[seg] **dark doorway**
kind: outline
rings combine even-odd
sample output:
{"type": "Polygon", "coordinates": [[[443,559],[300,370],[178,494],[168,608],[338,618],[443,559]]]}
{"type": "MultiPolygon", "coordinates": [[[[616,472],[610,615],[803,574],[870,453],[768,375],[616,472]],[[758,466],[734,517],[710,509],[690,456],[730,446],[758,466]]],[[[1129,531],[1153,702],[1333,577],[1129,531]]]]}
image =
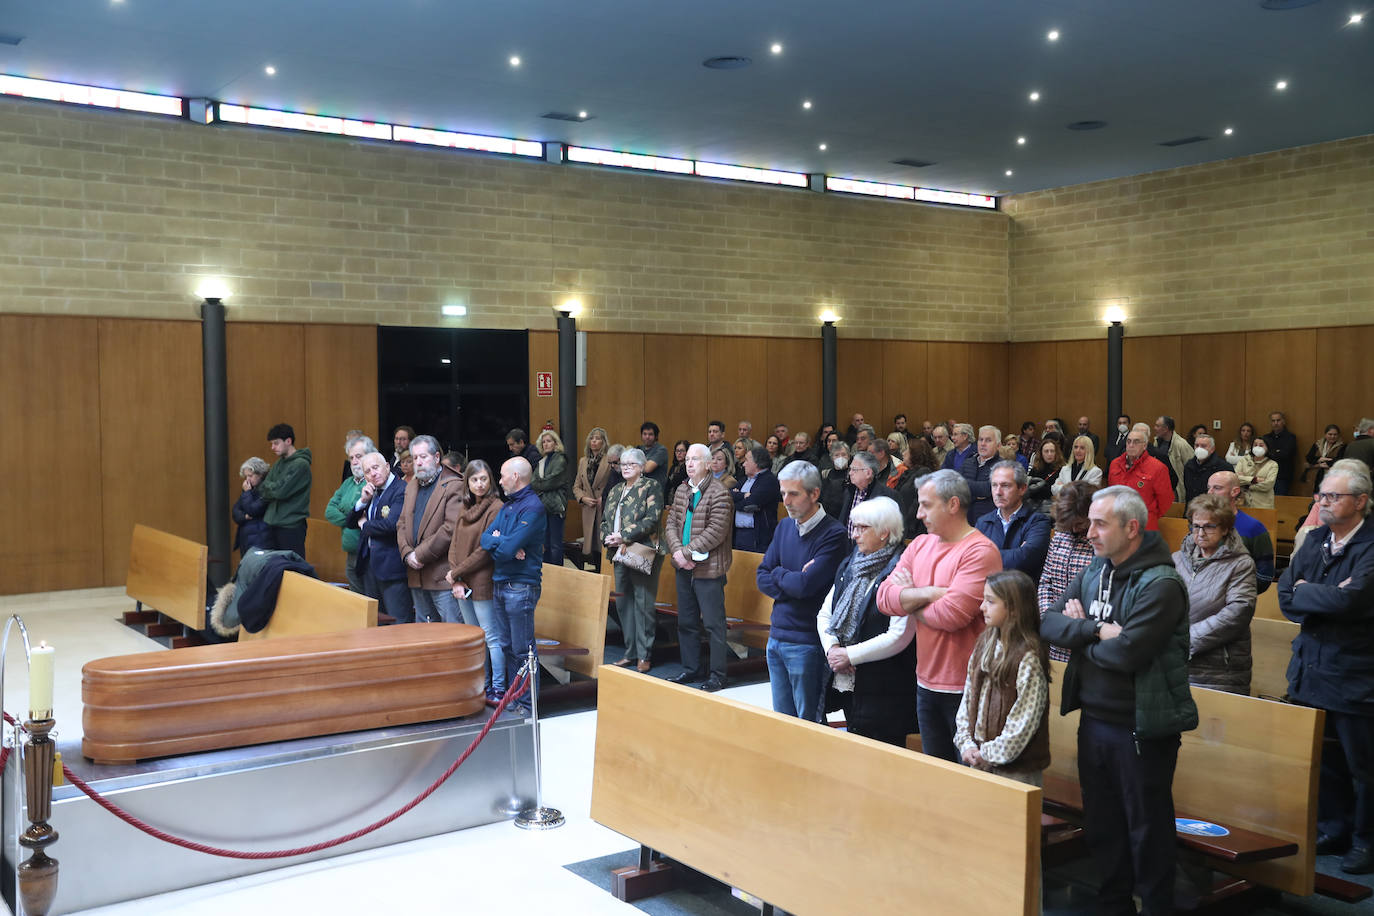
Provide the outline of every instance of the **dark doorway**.
{"type": "Polygon", "coordinates": [[[378,447],[390,456],[392,431],[399,425],[410,425],[419,434],[434,435],[445,450],[458,450],[469,459],[482,458],[497,469],[508,454],[504,435],[513,427],[524,428],[528,422],[528,344],[526,331],[392,327],[378,327],[378,361],[380,432],[378,447]]]}

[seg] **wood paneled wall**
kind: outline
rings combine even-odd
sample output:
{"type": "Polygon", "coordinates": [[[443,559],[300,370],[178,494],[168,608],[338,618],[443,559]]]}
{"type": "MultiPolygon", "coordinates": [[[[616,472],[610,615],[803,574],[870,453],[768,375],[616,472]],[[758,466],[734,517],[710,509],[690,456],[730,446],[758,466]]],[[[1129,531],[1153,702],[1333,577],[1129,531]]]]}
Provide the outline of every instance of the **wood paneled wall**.
{"type": "MultiPolygon", "coordinates": [[[[1374,415],[1369,393],[1374,387],[1374,326],[1125,338],[1123,345],[1123,409],[1137,421],[1151,423],[1160,413],[1174,416],[1180,434],[1199,422],[1209,427],[1223,451],[1242,422],[1250,421],[1261,435],[1269,431],[1270,411],[1282,410],[1300,444],[1299,460],[1328,423],[1340,425],[1344,441],[1351,442],[1354,426],[1361,417],[1374,415]],[[1212,430],[1213,420],[1221,420],[1221,430],[1212,430]]],[[[1061,416],[1072,424],[1079,415],[1088,414],[1099,436],[1110,430],[1114,419],[1105,417],[1105,340],[1009,343],[1013,374],[1008,393],[1013,423],[1030,418],[1040,425],[1048,416],[1061,416]],[[1037,386],[1036,379],[1058,380],[1051,385],[1037,386]]],[[[1299,486],[1294,492],[1310,492],[1310,486],[1299,486]]]]}

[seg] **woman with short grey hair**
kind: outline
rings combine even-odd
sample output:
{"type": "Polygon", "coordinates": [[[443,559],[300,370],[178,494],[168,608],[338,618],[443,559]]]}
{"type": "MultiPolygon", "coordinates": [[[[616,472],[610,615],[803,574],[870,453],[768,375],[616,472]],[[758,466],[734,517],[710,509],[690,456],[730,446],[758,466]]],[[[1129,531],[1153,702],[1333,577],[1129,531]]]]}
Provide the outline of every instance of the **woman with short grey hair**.
{"type": "Polygon", "coordinates": [[[895,500],[879,496],[856,505],[850,515],[854,550],[838,567],[834,585],[817,615],[817,630],[833,673],[832,700],[827,707],[844,709],[848,731],[902,747],[906,736],[917,729],[914,625],[907,616],[885,616],[877,607],[877,586],[893,571],[902,554],[903,518],[895,500]]]}
{"type": "Polygon", "coordinates": [[[619,457],[622,481],[609,492],[601,523],[601,536],[612,563],[617,594],[616,607],[624,636],[625,654],[615,665],[622,666],[635,665],[642,674],[649,671],[656,619],[655,599],[663,555],[659,532],[664,509],[663,492],[657,481],[643,473],[646,456],[640,448],[626,448],[619,457]]]}
{"type": "Polygon", "coordinates": [[[255,456],[245,460],[238,471],[243,479],[241,494],[230,511],[237,526],[234,546],[239,552],[241,557],[253,548],[272,549],[271,532],[264,519],[269,502],[259,494],[258,488],[270,468],[265,460],[255,456]]]}

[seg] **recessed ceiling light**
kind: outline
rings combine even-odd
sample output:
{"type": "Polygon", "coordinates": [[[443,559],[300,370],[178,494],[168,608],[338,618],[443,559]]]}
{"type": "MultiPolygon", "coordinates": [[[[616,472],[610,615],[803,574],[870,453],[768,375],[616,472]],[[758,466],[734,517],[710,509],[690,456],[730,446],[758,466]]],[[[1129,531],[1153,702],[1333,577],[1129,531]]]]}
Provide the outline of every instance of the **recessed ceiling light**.
{"type": "Polygon", "coordinates": [[[1025,145],[1027,141],[1025,136],[1019,136],[1016,141],[1017,145],[1025,145]]]}
{"type": "Polygon", "coordinates": [[[777,55],[781,54],[783,50],[783,46],[779,43],[773,43],[770,48],[771,54],[777,55]]]}
{"type": "Polygon", "coordinates": [[[264,67],[264,71],[268,76],[272,76],[276,75],[276,69],[273,65],[268,65],[264,67]]]}
{"type": "Polygon", "coordinates": [[[519,56],[511,56],[509,59],[510,66],[515,67],[519,67],[521,64],[521,60],[519,56]]]}
{"type": "Polygon", "coordinates": [[[1348,24],[1353,25],[1360,24],[1363,20],[1363,14],[1359,13],[1355,13],[1350,15],[1348,22],[1348,24]]]}
{"type": "Polygon", "coordinates": [[[1010,177],[1013,175],[1013,170],[1009,169],[1008,168],[1005,172],[1005,176],[1010,177]]]}
{"type": "Polygon", "coordinates": [[[817,147],[821,151],[826,151],[827,149],[827,145],[826,143],[822,143],[817,147]]]}
{"type": "Polygon", "coordinates": [[[588,112],[585,110],[579,110],[578,117],[585,120],[588,116],[588,112]]]}
{"type": "Polygon", "coordinates": [[[450,358],[445,357],[440,360],[441,364],[446,365],[450,365],[452,361],[450,358]]]}
{"type": "Polygon", "coordinates": [[[1030,101],[1035,102],[1040,99],[1040,93],[1037,91],[1032,91],[1029,95],[1030,101]]]}
{"type": "Polygon", "coordinates": [[[1275,89],[1281,91],[1286,90],[1288,84],[1286,80],[1281,80],[1275,83],[1275,89]]]}
{"type": "Polygon", "coordinates": [[[804,100],[802,104],[803,109],[808,110],[812,109],[812,102],[809,100],[804,100]]]}
{"type": "Polygon", "coordinates": [[[1057,41],[1060,36],[1060,32],[1057,30],[1051,30],[1047,35],[1047,39],[1052,42],[1057,41]]]}
{"type": "Polygon", "coordinates": [[[1234,131],[1232,127],[1228,127],[1224,129],[1224,135],[1229,136],[1233,135],[1234,131]]]}

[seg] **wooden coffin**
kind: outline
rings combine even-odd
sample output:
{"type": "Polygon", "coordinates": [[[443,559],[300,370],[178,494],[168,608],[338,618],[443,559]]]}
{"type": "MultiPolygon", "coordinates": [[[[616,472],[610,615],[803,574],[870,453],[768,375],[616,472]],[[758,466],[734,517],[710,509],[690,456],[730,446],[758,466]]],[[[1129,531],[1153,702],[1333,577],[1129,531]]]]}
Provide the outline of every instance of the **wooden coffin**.
{"type": "Polygon", "coordinates": [[[125,763],[143,759],[465,716],[484,710],[484,642],[481,628],[463,624],[427,623],[294,636],[252,642],[202,646],[103,658],[83,667],[83,754],[97,763],[125,763]]]}

